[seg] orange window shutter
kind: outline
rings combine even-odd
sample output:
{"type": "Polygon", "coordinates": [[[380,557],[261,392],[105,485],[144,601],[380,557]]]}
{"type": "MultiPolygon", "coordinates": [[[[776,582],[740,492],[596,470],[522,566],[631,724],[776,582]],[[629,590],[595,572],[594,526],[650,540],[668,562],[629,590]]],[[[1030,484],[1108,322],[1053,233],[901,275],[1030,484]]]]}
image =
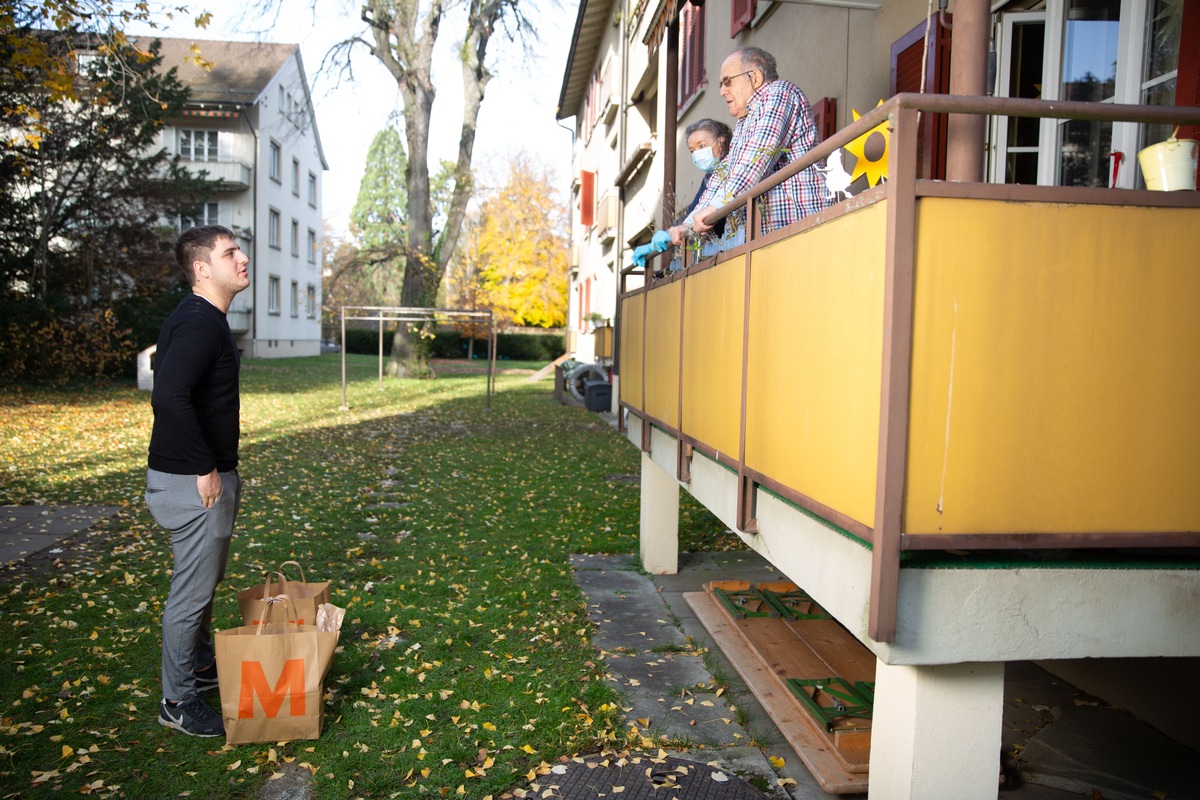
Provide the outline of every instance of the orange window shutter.
{"type": "Polygon", "coordinates": [[[580,180],[580,221],[583,226],[590,226],[594,224],[595,212],[595,173],[582,170],[580,180]]]}
{"type": "Polygon", "coordinates": [[[753,21],[756,11],[757,0],[732,0],[731,13],[731,38],[748,29],[753,21]]]}

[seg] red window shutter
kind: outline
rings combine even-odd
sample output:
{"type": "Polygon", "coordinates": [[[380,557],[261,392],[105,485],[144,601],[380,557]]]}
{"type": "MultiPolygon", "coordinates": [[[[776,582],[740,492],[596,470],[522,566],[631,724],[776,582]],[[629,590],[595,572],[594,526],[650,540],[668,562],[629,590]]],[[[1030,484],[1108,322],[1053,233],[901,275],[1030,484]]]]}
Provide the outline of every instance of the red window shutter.
{"type": "MultiPolygon", "coordinates": [[[[1200,0],[1186,0],[1183,11],[1180,34],[1178,72],[1176,86],[1176,106],[1200,106],[1200,0]]],[[[1200,137],[1200,126],[1190,126],[1179,130],[1179,137],[1195,139],[1200,137]]]]}
{"type": "Polygon", "coordinates": [[[678,102],[681,106],[699,91],[705,76],[705,18],[704,7],[686,4],[680,12],[680,47],[679,92],[678,102]]]}
{"type": "Polygon", "coordinates": [[[595,208],[595,173],[582,170],[580,178],[580,221],[583,226],[590,226],[594,224],[595,208]]]}
{"type": "Polygon", "coordinates": [[[814,122],[817,130],[817,144],[825,140],[837,132],[836,109],[836,98],[824,97],[811,105],[814,122]]]}
{"type": "Polygon", "coordinates": [[[732,0],[731,9],[731,38],[736,36],[744,30],[748,30],[756,14],[757,0],[732,0]]]}
{"type": "MultiPolygon", "coordinates": [[[[890,88],[892,95],[903,92],[917,93],[921,91],[922,75],[921,67],[925,41],[926,23],[923,21],[891,45],[891,61],[890,88]]],[[[918,133],[918,178],[945,180],[945,170],[948,117],[944,114],[923,114],[923,120],[918,133]]],[[[938,19],[930,32],[928,50],[925,60],[925,92],[932,94],[949,94],[951,38],[951,30],[938,19]]]]}

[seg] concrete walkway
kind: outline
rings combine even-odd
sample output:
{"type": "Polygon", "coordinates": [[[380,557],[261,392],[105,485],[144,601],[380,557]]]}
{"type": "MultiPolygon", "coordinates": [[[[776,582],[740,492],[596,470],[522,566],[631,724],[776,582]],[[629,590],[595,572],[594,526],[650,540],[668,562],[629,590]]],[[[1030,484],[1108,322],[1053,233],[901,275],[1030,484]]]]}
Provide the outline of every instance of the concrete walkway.
{"type": "Polygon", "coordinates": [[[109,506],[4,506],[0,507],[0,564],[6,564],[21,560],[43,550],[55,555],[55,546],[62,541],[83,531],[100,521],[116,514],[119,509],[109,506]]]}

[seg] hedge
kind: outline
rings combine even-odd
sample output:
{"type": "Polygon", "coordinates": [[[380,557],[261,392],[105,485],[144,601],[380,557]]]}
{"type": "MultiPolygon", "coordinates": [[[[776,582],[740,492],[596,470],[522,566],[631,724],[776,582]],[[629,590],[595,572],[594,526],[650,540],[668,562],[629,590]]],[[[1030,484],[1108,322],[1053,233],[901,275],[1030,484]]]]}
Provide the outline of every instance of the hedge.
{"type": "MultiPolygon", "coordinates": [[[[565,337],[560,334],[500,333],[497,337],[497,359],[549,362],[565,353],[565,337]]],[[[430,343],[430,356],[436,358],[467,358],[468,342],[457,329],[440,329],[430,343]]],[[[378,329],[347,329],[345,346],[348,353],[373,355],[378,353],[379,339],[378,329]]],[[[485,358],[487,353],[486,337],[475,340],[474,354],[476,358],[485,358]]],[[[384,334],[384,355],[390,356],[394,329],[387,329],[384,334]]]]}

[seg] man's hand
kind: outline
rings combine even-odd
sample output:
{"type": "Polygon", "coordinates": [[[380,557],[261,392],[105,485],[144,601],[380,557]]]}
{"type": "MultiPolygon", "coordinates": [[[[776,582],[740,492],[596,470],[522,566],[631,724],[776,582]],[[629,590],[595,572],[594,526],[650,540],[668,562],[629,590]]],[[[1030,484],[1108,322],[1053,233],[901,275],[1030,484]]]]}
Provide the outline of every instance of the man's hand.
{"type": "Polygon", "coordinates": [[[674,226],[669,229],[668,234],[671,242],[676,245],[684,244],[683,243],[689,228],[683,225],[674,226]]]}
{"type": "Polygon", "coordinates": [[[197,487],[202,505],[206,508],[211,508],[220,497],[223,489],[219,474],[215,467],[210,473],[197,476],[197,487]]]}
{"type": "Polygon", "coordinates": [[[698,233],[706,233],[712,230],[712,225],[707,224],[707,219],[716,209],[710,206],[702,209],[698,209],[692,213],[693,229],[698,233]]]}

